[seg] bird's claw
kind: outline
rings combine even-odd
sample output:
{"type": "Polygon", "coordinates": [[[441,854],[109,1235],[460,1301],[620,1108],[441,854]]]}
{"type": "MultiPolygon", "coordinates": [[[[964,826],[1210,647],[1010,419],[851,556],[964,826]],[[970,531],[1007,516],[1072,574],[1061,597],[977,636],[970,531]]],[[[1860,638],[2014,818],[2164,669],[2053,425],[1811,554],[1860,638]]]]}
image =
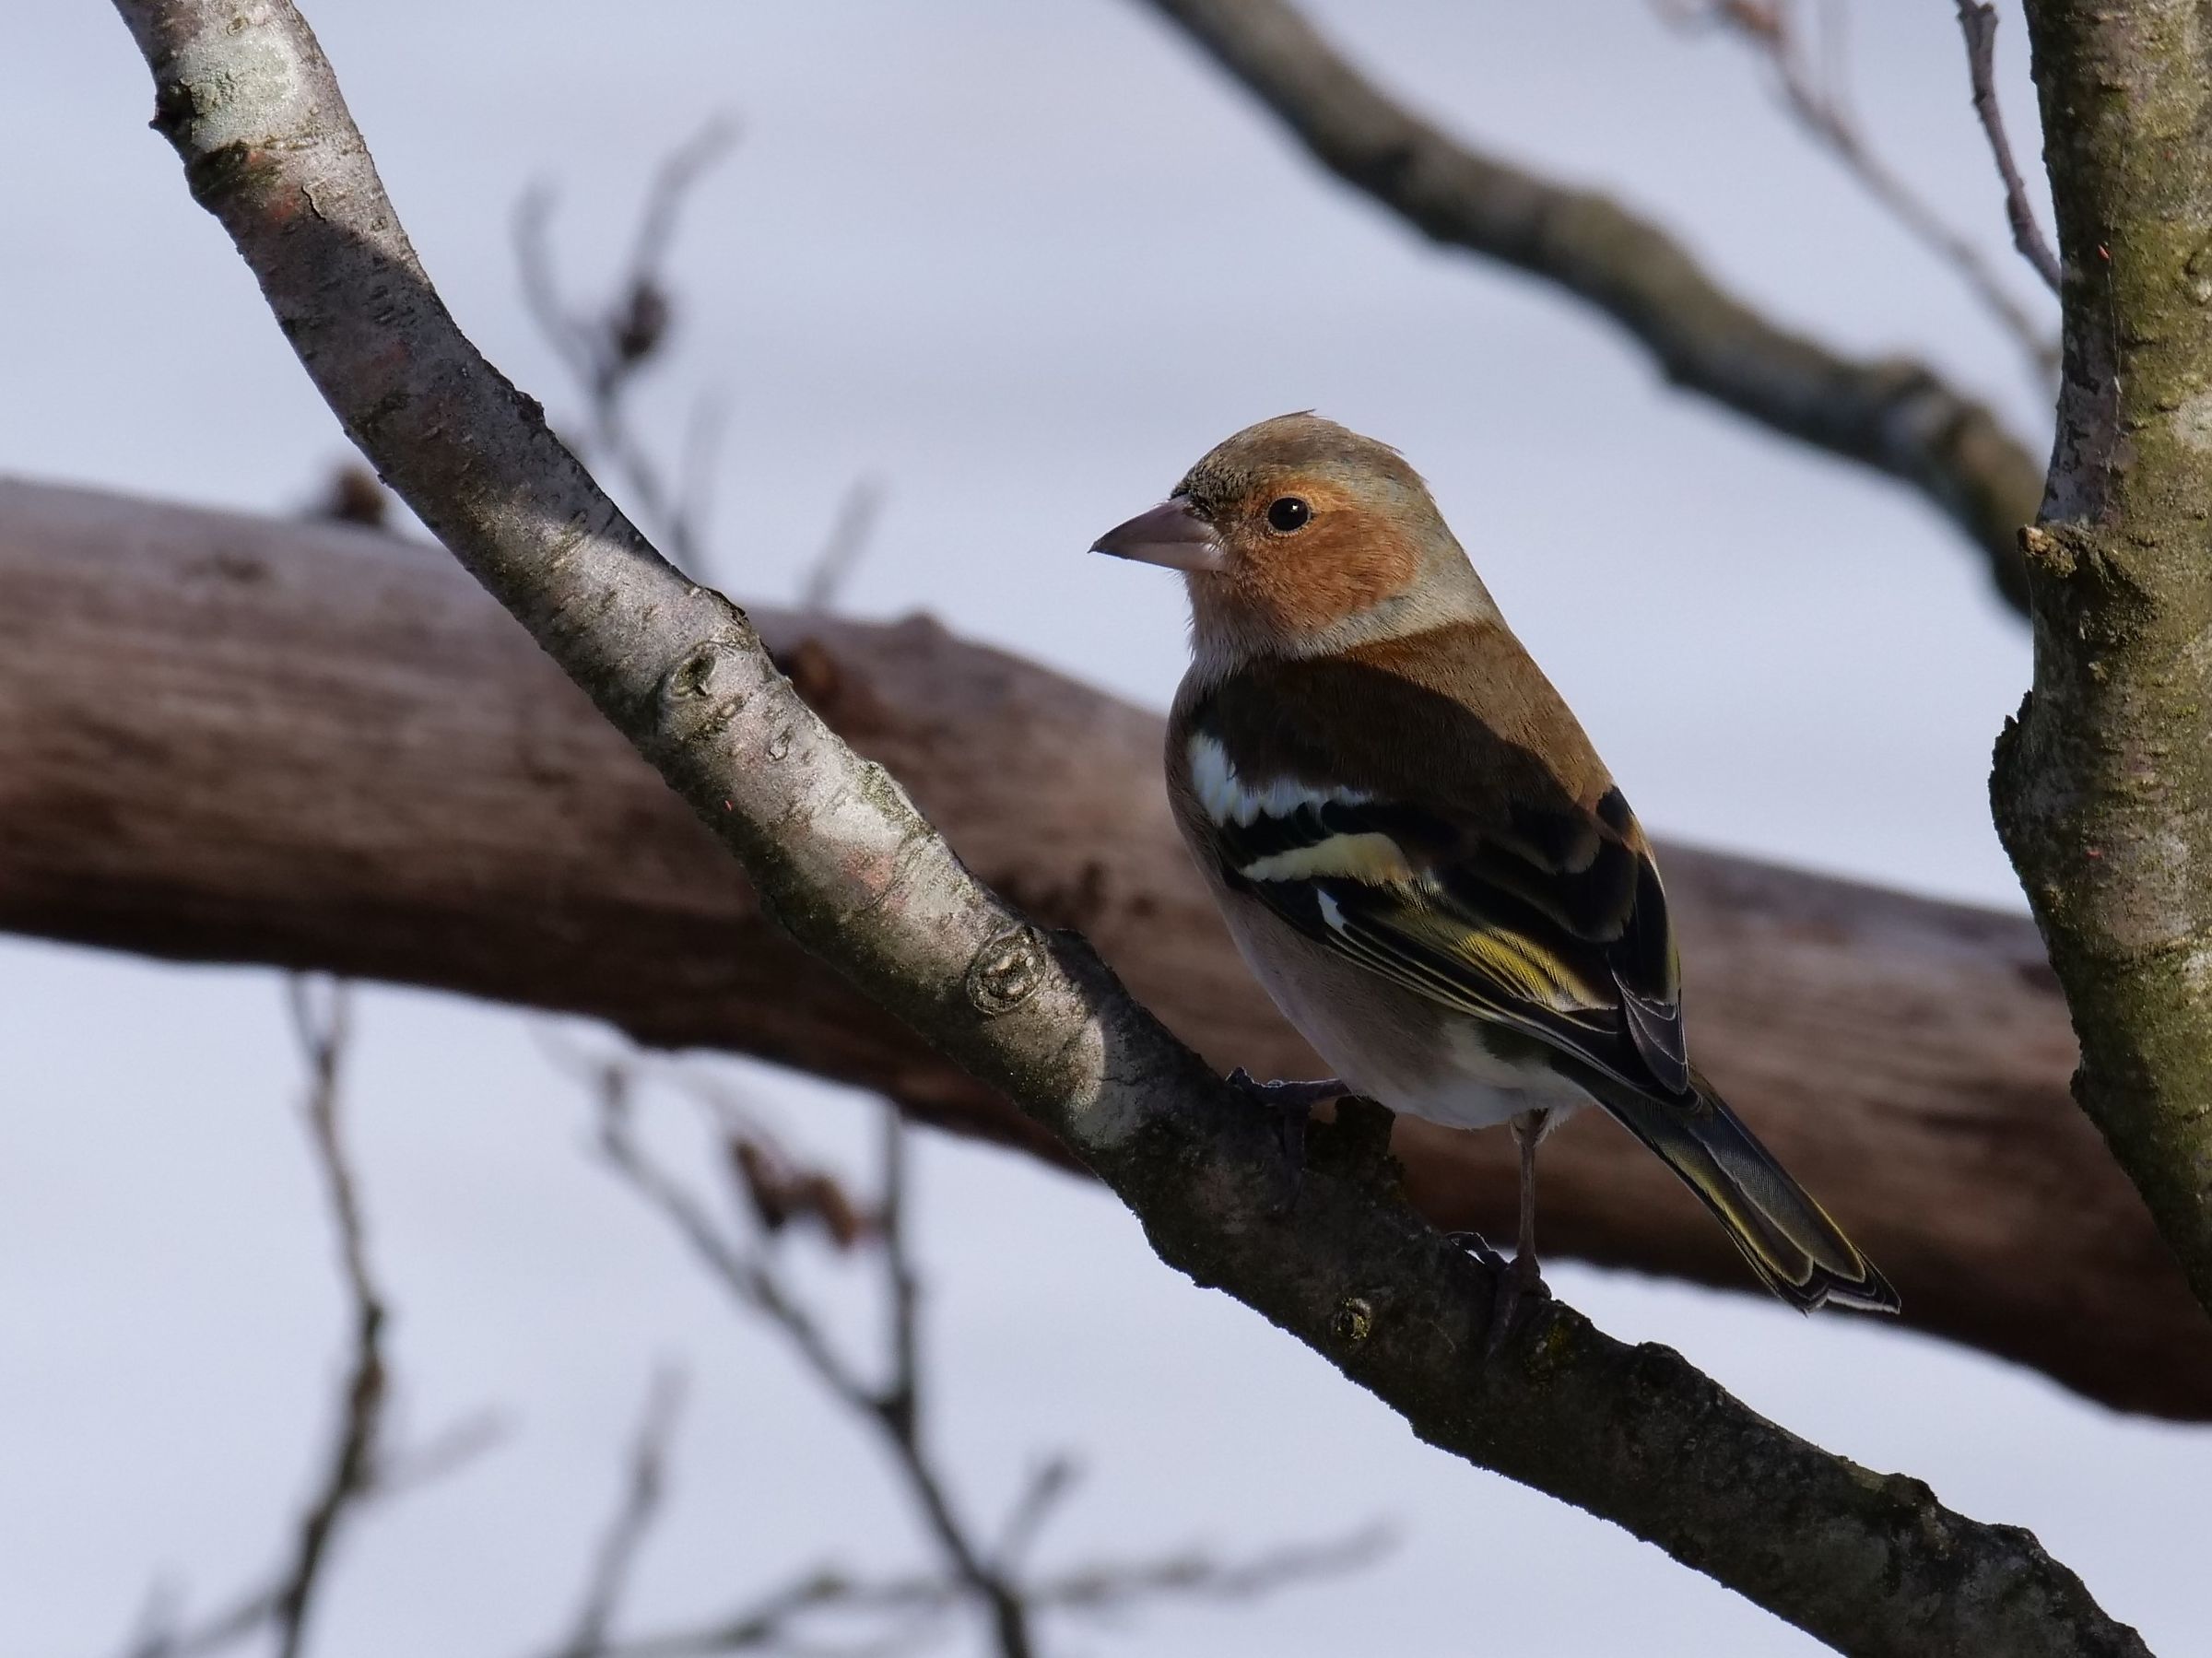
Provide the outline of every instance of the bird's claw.
{"type": "Polygon", "coordinates": [[[1550,1291],[1541,1276],[1539,1264],[1533,1252],[1518,1253],[1496,1274],[1493,1303],[1485,1348],[1485,1359],[1495,1359],[1512,1334],[1516,1318],[1525,1302],[1549,1299],[1550,1291]]]}
{"type": "Polygon", "coordinates": [[[1254,1102],[1285,1113],[1307,1114],[1319,1102],[1346,1096],[1350,1090],[1340,1079],[1329,1078],[1309,1081],[1259,1081],[1241,1065],[1229,1075],[1227,1081],[1254,1102]]]}
{"type": "Polygon", "coordinates": [[[1313,1081],[1259,1081],[1240,1066],[1225,1079],[1232,1087],[1274,1115],[1277,1138],[1288,1174],[1288,1189],[1284,1208],[1293,1208],[1302,1189],[1308,1124],[1313,1106],[1321,1101],[1340,1097],[1349,1090],[1335,1078],[1313,1081]]]}
{"type": "Polygon", "coordinates": [[[1540,1274],[1540,1265],[1533,1252],[1506,1258],[1479,1233],[1472,1230],[1448,1233],[1445,1240],[1469,1255],[1493,1275],[1493,1301],[1485,1347],[1485,1358],[1494,1358],[1510,1337],[1517,1316],[1525,1301],[1548,1299],[1551,1291],[1540,1274]]]}
{"type": "Polygon", "coordinates": [[[1446,1233],[1446,1241],[1466,1253],[1493,1273],[1502,1274],[1508,1270],[1508,1260],[1493,1247],[1480,1232],[1473,1230],[1463,1230],[1446,1233]]]}

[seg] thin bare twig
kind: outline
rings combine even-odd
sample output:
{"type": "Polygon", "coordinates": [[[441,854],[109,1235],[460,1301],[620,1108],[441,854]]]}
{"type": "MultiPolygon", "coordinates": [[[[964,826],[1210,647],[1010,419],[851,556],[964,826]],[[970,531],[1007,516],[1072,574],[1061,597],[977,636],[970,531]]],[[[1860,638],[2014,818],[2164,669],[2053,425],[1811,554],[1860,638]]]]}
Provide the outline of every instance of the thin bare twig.
{"type": "Polygon", "coordinates": [[[829,613],[836,608],[843,588],[869,545],[888,493],[881,480],[866,476],[854,480],[843,496],[828,537],[802,580],[798,607],[806,612],[829,613]]]}
{"type": "Polygon", "coordinates": [[[992,1555],[1001,1570],[1010,1575],[1017,1572],[1033,1546],[1049,1519],[1072,1491],[1081,1472],[1074,1461],[1066,1456],[1054,1456],[1042,1463],[1034,1472],[1003,1524],[992,1555]]]}
{"type": "Polygon", "coordinates": [[[1816,6],[1832,38],[1821,52],[1809,47],[1796,0],[1718,0],[1712,5],[1690,8],[1667,4],[1662,9],[1677,21],[1723,27],[1759,51],[1773,69],[1783,104],[1803,128],[1917,241],[1949,266],[2029,358],[2039,390],[2047,390],[2058,370],[2055,336],[2008,291],[1989,257],[1874,151],[1851,106],[1838,40],[1844,13],[1831,2],[1816,6]]]}
{"type": "Polygon", "coordinates": [[[730,1240],[689,1192],[650,1159],[634,1133],[635,1075],[627,1064],[612,1061],[597,1067],[594,1080],[599,1114],[599,1149],[609,1166],[665,1217],[709,1272],[742,1303],[782,1330],[822,1385],[848,1407],[872,1417],[880,1414],[880,1396],[845,1362],[764,1254],[730,1240]]]}
{"type": "Polygon", "coordinates": [[[955,1511],[946,1485],[922,1439],[919,1329],[920,1282],[912,1268],[907,1233],[907,1127],[900,1111],[888,1104],[882,1108],[881,1253],[888,1311],[891,1379],[877,1402],[877,1415],[895,1452],[894,1457],[949,1568],[986,1608],[1001,1658],[1028,1658],[1033,1648],[1030,1605],[1011,1578],[990,1558],[955,1511]]]}
{"type": "Polygon", "coordinates": [[[1320,1577],[1349,1573],[1376,1562],[1396,1544],[1394,1528],[1377,1523],[1332,1541],[1283,1546],[1241,1561],[1221,1561],[1200,1550],[1151,1561],[1115,1563],[1062,1573],[1036,1583],[1030,1593],[1039,1606],[1101,1617],[1168,1595],[1218,1602],[1248,1601],[1284,1587],[1309,1583],[1320,1577]]]}
{"type": "Polygon", "coordinates": [[[507,1440],[511,1425],[496,1411],[482,1410],[455,1421],[418,1445],[403,1450],[384,1450],[378,1461],[371,1487],[363,1495],[381,1501],[447,1477],[507,1440]]]}
{"type": "Polygon", "coordinates": [[[634,1076],[629,1066],[615,1061],[599,1067],[597,1077],[601,1150],[608,1164],[667,1218],[708,1268],[741,1302],[782,1331],[827,1392],[877,1428],[952,1575],[989,1611],[1002,1658],[1028,1658],[1033,1649],[1020,1597],[975,1546],[924,1445],[920,1430],[916,1280],[908,1263],[902,1235],[905,1168],[902,1121],[886,1107],[884,1191],[878,1233],[889,1309],[889,1375],[881,1387],[868,1385],[835,1348],[787,1286],[767,1253],[732,1241],[683,1186],[651,1161],[634,1135],[634,1076]]]}
{"type": "MultiPolygon", "coordinates": [[[[964,1596],[957,1580],[918,1575],[864,1582],[825,1569],[809,1573],[710,1622],[610,1643],[594,1650],[594,1658],[710,1658],[713,1654],[757,1652],[858,1658],[906,1650],[932,1634],[964,1596]],[[831,1646],[800,1640],[794,1627],[816,1613],[892,1617],[892,1631],[867,1642],[831,1646]]],[[[1220,1560],[1203,1550],[1079,1568],[1040,1580],[1024,1593],[1032,1609],[1105,1622],[1162,1599],[1220,1604],[1242,1602],[1369,1567],[1395,1545],[1388,1526],[1371,1525],[1332,1541],[1280,1547],[1241,1560],[1220,1560]]]]}
{"type": "Polygon", "coordinates": [[[773,1652],[816,1658],[872,1658],[910,1649],[938,1629],[963,1598],[960,1585],[946,1577],[923,1574],[866,1582],[826,1567],[806,1573],[707,1623],[611,1643],[599,1650],[599,1658],[701,1658],[729,1652],[773,1652]],[[794,1627],[818,1614],[886,1619],[892,1627],[874,1639],[833,1644],[801,1640],[794,1627]]]}
{"type": "Polygon", "coordinates": [[[158,1586],[139,1616],[137,1627],[124,1649],[124,1658],[201,1658],[230,1649],[268,1626],[277,1608],[280,1587],[271,1583],[242,1593],[219,1611],[187,1628],[179,1628],[179,1614],[172,1593],[165,1586],[158,1586]]]}
{"type": "MultiPolygon", "coordinates": [[[[941,1614],[965,1605],[987,1619],[999,1658],[1020,1658],[1035,1650],[1037,1616],[1045,1609],[1100,1614],[1170,1594],[1235,1598],[1316,1571],[1361,1564],[1382,1546],[1376,1527],[1346,1544],[1298,1545],[1226,1567],[1195,1551],[1128,1565],[1095,1564],[1030,1582],[1024,1564],[1044,1523],[1073,1485],[1075,1466],[1065,1456],[1050,1459],[1030,1479],[989,1546],[960,1513],[925,1433],[921,1280],[911,1255],[909,1130],[895,1109],[882,1111],[880,1183],[865,1241],[875,1245],[884,1313],[885,1381],[871,1387],[829,1342],[782,1279],[771,1252],[784,1229],[754,1192],[747,1201],[759,1231],[757,1244],[732,1240],[682,1185],[648,1157],[634,1130],[638,1088],[651,1060],[592,1059],[548,1041],[555,1060],[589,1079],[598,1104],[600,1148],[613,1169],[661,1212],[739,1302],[782,1329],[826,1390],[875,1428],[942,1561],[937,1574],[886,1580],[868,1588],[835,1571],[812,1575],[710,1625],[646,1640],[607,1641],[604,1620],[592,1629],[596,1644],[572,1642],[559,1658],[642,1658],[747,1650],[805,1651],[791,1627],[808,1612],[831,1608],[907,1620],[862,1651],[894,1651],[924,1635],[941,1614]]],[[[747,1105],[691,1066],[661,1065],[655,1074],[700,1100],[719,1130],[754,1145],[772,1139],[747,1105]]],[[[632,1558],[626,1552],[601,1582],[618,1582],[632,1558]]]]}
{"type": "Polygon", "coordinates": [[[717,116],[661,162],[649,187],[628,262],[612,299],[594,313],[573,310],[560,291],[548,235],[555,200],[550,186],[534,186],[518,204],[513,225],[514,243],[525,306],[585,397],[589,441],[581,447],[615,464],[641,512],[682,569],[701,570],[711,507],[712,463],[723,421],[719,399],[702,398],[692,412],[677,483],[671,486],[633,429],[626,397],[641,374],[663,353],[676,320],[676,305],[665,269],[688,194],[735,143],[737,129],[727,116],[717,116]]]}
{"type": "Polygon", "coordinates": [[[451,1473],[497,1442],[501,1424],[487,1413],[465,1419],[402,1458],[385,1449],[391,1377],[382,1342],[389,1307],[370,1266],[359,1183],[343,1135],[341,1078],[353,1031],[351,988],[344,982],[291,975],[285,984],[288,1015],[308,1069],[302,1112],[332,1217],[349,1307],[352,1352],[342,1391],[338,1427],[327,1464],[298,1527],[288,1561],[264,1583],[241,1593],[217,1612],[183,1628],[169,1591],[157,1587],[124,1649],[124,1658],[199,1658],[232,1648],[267,1629],[281,1658],[296,1658],[305,1651],[311,1613],[324,1582],[338,1537],[367,1505],[451,1473]]]}
{"type": "Polygon", "coordinates": [[[1969,62],[1972,106],[1987,139],[2005,190],[2005,208],[2016,248],[2055,295],[2063,289],[2063,267],[2041,229],[2006,134],[1995,88],[1994,46],[1998,19],[1994,6],[1976,0],[1958,0],[1958,15],[1969,62]]]}
{"type": "Polygon", "coordinates": [[[373,1485],[387,1393],[387,1370],[382,1344],[387,1307],[368,1265],[359,1192],[341,1134],[339,1074],[351,1031],[350,989],[342,982],[331,981],[318,995],[309,979],[296,974],[288,981],[288,1003],[295,1031],[311,1067],[305,1115],[338,1234],[343,1276],[351,1299],[354,1348],[341,1426],[322,1487],[301,1523],[294,1563],[276,1599],[276,1650],[280,1658],[297,1658],[303,1650],[311,1610],[335,1538],[352,1508],[373,1485]]]}
{"type": "Polygon", "coordinates": [[[665,1499],[668,1454],[683,1400],[684,1380],[681,1370],[664,1367],[653,1378],[634,1440],[622,1499],[597,1548],[587,1587],[567,1642],[559,1650],[562,1658],[593,1658],[606,1650],[606,1638],[635,1563],[665,1499]]]}

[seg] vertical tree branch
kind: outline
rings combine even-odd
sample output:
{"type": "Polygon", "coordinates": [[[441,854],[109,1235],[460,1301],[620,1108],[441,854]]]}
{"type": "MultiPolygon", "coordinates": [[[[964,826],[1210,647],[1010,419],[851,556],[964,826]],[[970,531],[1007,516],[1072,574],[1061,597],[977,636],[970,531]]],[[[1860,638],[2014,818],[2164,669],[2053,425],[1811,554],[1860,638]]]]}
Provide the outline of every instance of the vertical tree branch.
{"type": "Polygon", "coordinates": [[[2032,691],[1999,742],[1993,796],[1999,830],[2026,888],[2066,996],[2083,1052],[2075,1091],[2136,1184],[2206,1309],[2212,1309],[2212,14],[2192,0],[2029,0],[2028,16],[2064,264],[2065,370],[2056,441],[2040,525],[2024,536],[2032,579],[2035,662],[2032,691]]]}

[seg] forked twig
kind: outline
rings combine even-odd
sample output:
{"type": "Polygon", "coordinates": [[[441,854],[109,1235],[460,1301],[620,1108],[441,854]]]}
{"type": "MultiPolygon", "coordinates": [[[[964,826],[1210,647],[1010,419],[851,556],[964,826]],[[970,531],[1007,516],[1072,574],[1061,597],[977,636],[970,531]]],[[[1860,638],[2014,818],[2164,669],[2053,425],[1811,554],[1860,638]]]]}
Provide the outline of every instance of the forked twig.
{"type": "Polygon", "coordinates": [[[280,1658],[297,1658],[306,1651],[312,1614],[327,1576],[338,1538],[367,1505],[451,1473],[496,1441],[500,1424],[487,1416],[468,1419],[402,1459],[385,1448],[391,1376],[382,1343],[389,1306],[370,1265],[359,1181],[343,1134],[341,1081],[353,1033],[351,989],[345,982],[292,975],[286,983],[287,1009],[309,1072],[301,1111],[333,1221],[350,1311],[351,1354],[342,1391],[337,1429],[323,1475],[299,1523],[287,1560],[265,1582],[237,1594],[217,1613],[182,1627],[170,1592],[157,1588],[124,1648],[124,1658],[199,1658],[230,1649],[267,1630],[280,1658]]]}
{"type": "MultiPolygon", "coordinates": [[[[1770,63],[1784,106],[1798,123],[1899,225],[1955,273],[2030,359],[2040,387],[2048,385],[2059,364],[2055,339],[2006,288],[1991,259],[1878,156],[1858,123],[1838,65],[1841,53],[1833,41],[1818,55],[1808,44],[1796,0],[1716,0],[1701,6],[1662,5],[1674,21],[1721,27],[1747,43],[1770,63]]],[[[1819,15],[1838,26],[1843,13],[1828,4],[1819,15]]]]}
{"type": "Polygon", "coordinates": [[[676,320],[676,304],[665,274],[666,262],[690,193],[734,146],[738,133],[733,121],[719,115],[662,161],[649,188],[627,264],[611,300],[596,312],[575,311],[561,293],[548,236],[555,198],[548,186],[535,186],[518,204],[512,229],[525,307],[585,397],[589,440],[581,447],[615,464],[641,513],[681,568],[701,570],[711,504],[712,463],[723,418],[718,400],[703,398],[692,411],[677,483],[672,487],[631,426],[627,397],[641,375],[663,353],[676,320]]]}
{"type": "Polygon", "coordinates": [[[1994,6],[1977,0],[1958,0],[1958,15],[1969,62],[1972,105],[1988,142],[2005,190],[2006,210],[2015,246],[2054,295],[2063,289],[2062,265],[2043,234],[2006,137],[1995,88],[1994,47],[1998,20],[1994,6]]]}
{"type": "MultiPolygon", "coordinates": [[[[649,1069],[700,1100],[718,1130],[747,1146],[770,1143],[766,1130],[741,1100],[687,1068],[622,1058],[592,1061],[553,1043],[552,1055],[591,1083],[598,1108],[600,1150],[611,1168],[667,1219],[697,1257],[740,1303],[782,1331],[818,1382],[873,1429],[887,1451],[940,1558],[938,1572],[868,1581],[830,1570],[809,1574],[710,1623],[648,1638],[609,1640],[605,1617],[594,1620],[554,1658],[665,1658],[746,1651],[837,1652],[842,1658],[905,1649],[961,1606],[983,1617],[999,1658],[1024,1658],[1036,1650],[1036,1621],[1042,1611],[1103,1617],[1162,1597],[1237,1599],[1313,1576],[1363,1566],[1387,1545],[1387,1534],[1374,1526],[1341,1541],[1283,1548],[1230,1563],[1195,1550],[1127,1563],[1102,1562],[1034,1578],[1025,1564],[1044,1524],[1074,1484],[1074,1463],[1062,1456],[1046,1461],[1025,1486],[992,1543],[985,1543],[959,1511],[926,1435],[921,1280],[912,1257],[908,1129],[894,1109],[882,1113],[880,1185],[865,1230],[844,1233],[826,1223],[824,1234],[843,1248],[872,1244],[883,1306],[883,1382],[872,1384],[837,1350],[784,1278],[772,1251],[784,1233],[785,1198],[748,1189],[766,1176],[744,1178],[758,1235],[749,1242],[733,1237],[688,1189],[647,1154],[634,1125],[641,1076],[649,1069]],[[818,1612],[889,1620],[859,1646],[825,1647],[802,1641],[798,1626],[818,1612]]],[[[626,1541],[623,1550],[602,1549],[616,1570],[599,1572],[588,1605],[612,1607],[635,1553],[626,1541]]],[[[799,1165],[778,1147],[768,1155],[788,1171],[799,1165]]],[[[609,1535],[635,1536],[619,1515],[609,1535]]],[[[781,1182],[794,1190],[806,1183],[785,1172],[781,1182]]],[[[850,1199],[830,1207],[860,1211],[850,1199]]]]}

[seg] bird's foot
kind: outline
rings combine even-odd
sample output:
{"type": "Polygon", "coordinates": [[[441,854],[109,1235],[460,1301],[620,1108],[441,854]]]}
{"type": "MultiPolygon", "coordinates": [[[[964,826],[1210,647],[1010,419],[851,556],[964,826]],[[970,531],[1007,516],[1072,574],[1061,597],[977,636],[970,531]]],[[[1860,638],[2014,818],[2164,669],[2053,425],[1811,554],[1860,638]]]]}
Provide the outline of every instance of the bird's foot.
{"type": "Polygon", "coordinates": [[[1348,1091],[1341,1082],[1334,1078],[1311,1081],[1259,1081],[1240,1066],[1226,1078],[1230,1085],[1273,1114],[1288,1175],[1288,1192],[1284,1208],[1293,1207],[1302,1188],[1308,1125],[1313,1107],[1322,1101],[1341,1097],[1348,1091]]]}
{"type": "Polygon", "coordinates": [[[1453,1231],[1445,1235],[1446,1241],[1474,1258],[1477,1262],[1496,1274],[1503,1274],[1509,1270],[1509,1262],[1480,1232],[1473,1230],[1453,1231]]]}
{"type": "Polygon", "coordinates": [[[1485,1359],[1495,1359],[1513,1333],[1516,1318],[1526,1303],[1549,1299],[1550,1291],[1541,1275],[1540,1264],[1533,1251],[1521,1251],[1497,1273],[1489,1327],[1485,1345],[1485,1359]]]}
{"type": "Polygon", "coordinates": [[[1308,1114],[1315,1104],[1346,1096],[1350,1090],[1340,1079],[1331,1078],[1308,1081],[1259,1081],[1240,1066],[1229,1075],[1227,1081],[1256,1103],[1285,1113],[1308,1114]]]}
{"type": "Polygon", "coordinates": [[[1485,1358],[1494,1358],[1512,1335],[1515,1319],[1525,1302],[1550,1298],[1550,1292],[1541,1275],[1539,1261],[1532,1250],[1509,1259],[1500,1253],[1477,1231],[1459,1231],[1447,1234],[1447,1241],[1466,1252],[1493,1275],[1493,1300],[1489,1325],[1485,1344],[1485,1358]]]}

